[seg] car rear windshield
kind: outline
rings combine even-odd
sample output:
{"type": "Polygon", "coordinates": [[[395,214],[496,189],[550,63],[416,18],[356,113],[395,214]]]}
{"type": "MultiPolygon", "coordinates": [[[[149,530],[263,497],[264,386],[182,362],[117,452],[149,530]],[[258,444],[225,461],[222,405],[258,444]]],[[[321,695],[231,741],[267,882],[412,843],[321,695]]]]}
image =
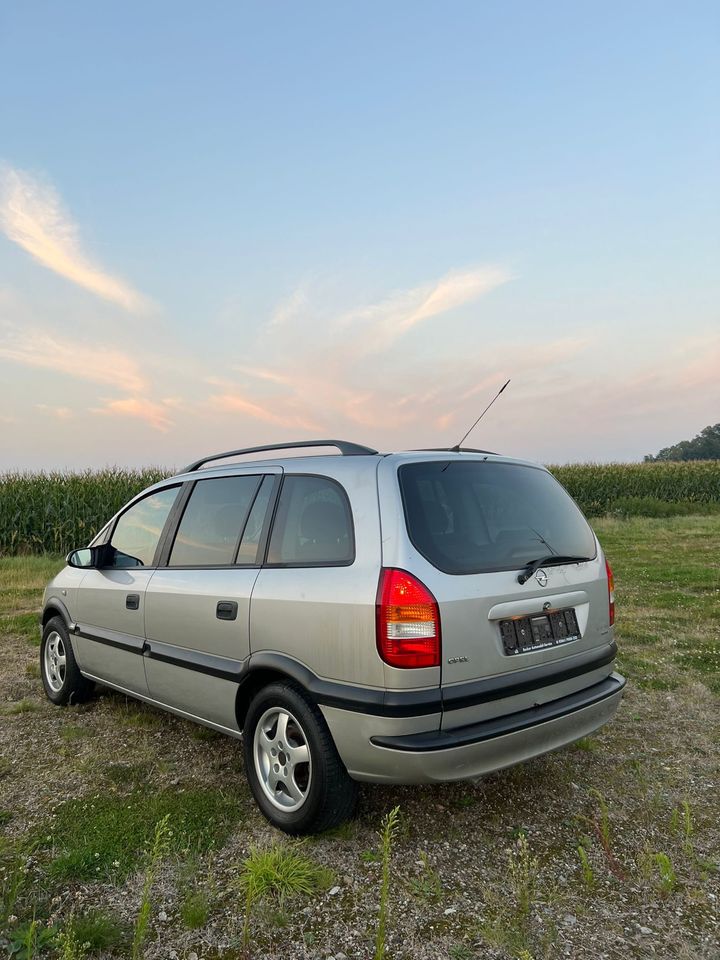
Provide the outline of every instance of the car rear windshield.
{"type": "Polygon", "coordinates": [[[413,545],[437,568],[449,574],[467,574],[521,568],[529,562],[550,555],[594,558],[596,554],[594,535],[579,509],[561,485],[545,470],[524,465],[482,461],[439,460],[406,464],[399,468],[399,478],[408,532],[413,545]]]}

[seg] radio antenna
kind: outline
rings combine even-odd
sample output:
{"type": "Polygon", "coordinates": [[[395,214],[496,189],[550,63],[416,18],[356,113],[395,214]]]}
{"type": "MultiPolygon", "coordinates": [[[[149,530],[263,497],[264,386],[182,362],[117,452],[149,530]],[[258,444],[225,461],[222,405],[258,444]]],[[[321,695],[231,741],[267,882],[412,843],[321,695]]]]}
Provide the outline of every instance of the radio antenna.
{"type": "Polygon", "coordinates": [[[510,382],[510,379],[508,379],[489,403],[459,442],[458,444],[451,448],[450,448],[452,452],[460,452],[463,443],[474,429],[490,408],[506,388],[510,382]]]}

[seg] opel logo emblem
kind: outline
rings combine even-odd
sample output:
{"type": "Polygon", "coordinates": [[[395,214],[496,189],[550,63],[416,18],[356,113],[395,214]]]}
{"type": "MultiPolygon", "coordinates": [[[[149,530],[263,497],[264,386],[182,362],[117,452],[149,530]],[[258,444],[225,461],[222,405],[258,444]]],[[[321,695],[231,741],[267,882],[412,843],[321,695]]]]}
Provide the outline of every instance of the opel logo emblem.
{"type": "Polygon", "coordinates": [[[538,569],[535,574],[535,578],[539,586],[544,587],[548,584],[548,577],[546,572],[542,569],[538,569]]]}

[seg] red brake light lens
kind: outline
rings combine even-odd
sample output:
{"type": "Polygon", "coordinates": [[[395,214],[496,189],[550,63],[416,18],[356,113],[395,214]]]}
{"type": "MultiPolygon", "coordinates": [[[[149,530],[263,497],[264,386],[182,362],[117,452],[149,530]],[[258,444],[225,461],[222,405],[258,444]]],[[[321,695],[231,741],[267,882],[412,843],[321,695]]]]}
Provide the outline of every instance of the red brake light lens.
{"type": "Polygon", "coordinates": [[[438,604],[431,592],[415,577],[403,570],[387,568],[381,571],[376,607],[377,615],[376,627],[378,651],[382,659],[391,666],[403,668],[416,668],[440,665],[440,621],[438,604]]]}
{"type": "Polygon", "coordinates": [[[614,581],[614,576],[611,568],[607,560],[605,562],[607,575],[608,585],[609,611],[609,622],[612,627],[615,621],[615,604],[614,581]]]}

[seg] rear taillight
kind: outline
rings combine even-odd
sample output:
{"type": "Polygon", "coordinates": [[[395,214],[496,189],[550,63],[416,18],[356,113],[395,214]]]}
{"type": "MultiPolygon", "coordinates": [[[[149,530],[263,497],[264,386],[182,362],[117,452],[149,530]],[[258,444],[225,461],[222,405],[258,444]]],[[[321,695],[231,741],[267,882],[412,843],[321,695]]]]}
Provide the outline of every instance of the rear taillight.
{"type": "Polygon", "coordinates": [[[402,668],[420,668],[440,665],[440,619],[437,601],[427,588],[416,578],[406,571],[390,568],[381,571],[377,597],[377,645],[380,656],[390,666],[402,668]]]}
{"type": "Polygon", "coordinates": [[[612,570],[607,560],[605,562],[607,575],[609,607],[609,622],[612,627],[615,621],[615,603],[614,582],[614,578],[612,570]]]}

